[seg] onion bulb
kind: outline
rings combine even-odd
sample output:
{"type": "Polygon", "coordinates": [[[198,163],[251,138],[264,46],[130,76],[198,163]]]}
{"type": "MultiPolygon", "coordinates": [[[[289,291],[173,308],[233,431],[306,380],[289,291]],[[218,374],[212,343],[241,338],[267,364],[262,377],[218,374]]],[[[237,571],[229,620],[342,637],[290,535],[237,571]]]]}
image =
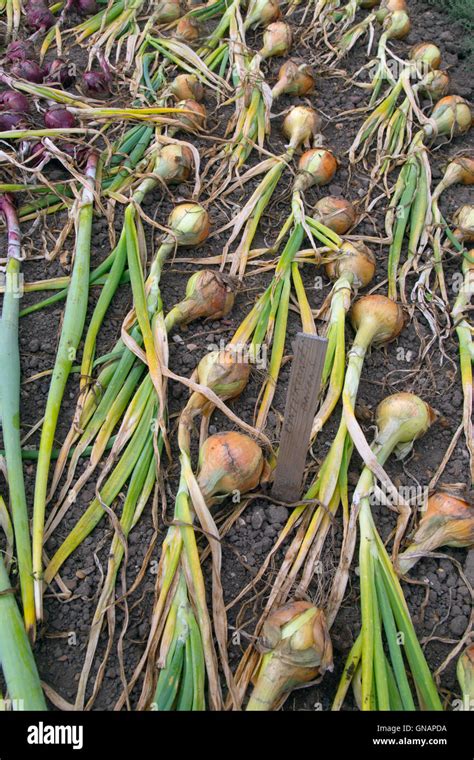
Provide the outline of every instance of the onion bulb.
{"type": "Polygon", "coordinates": [[[406,11],[407,7],[406,0],[381,0],[380,7],[376,14],[377,21],[381,24],[384,20],[390,13],[398,11],[406,11]]]}
{"type": "Polygon", "coordinates": [[[427,65],[432,69],[439,69],[441,62],[441,52],[438,46],[431,42],[419,42],[411,48],[409,56],[411,60],[423,63],[427,65]]]}
{"type": "Polygon", "coordinates": [[[73,68],[63,60],[58,58],[46,65],[46,78],[48,83],[58,83],[65,87],[70,87],[73,83],[75,78],[72,74],[73,68]]]}
{"type": "Polygon", "coordinates": [[[334,196],[326,196],[318,201],[314,207],[313,218],[338,234],[343,235],[356,223],[357,215],[353,204],[346,199],[334,196]]]}
{"type": "Polygon", "coordinates": [[[227,496],[237,491],[243,494],[254,489],[258,486],[267,470],[266,464],[261,447],[249,436],[236,431],[218,433],[207,438],[201,447],[199,454],[199,472],[197,480],[207,505],[210,506],[217,503],[227,496]]]}
{"type": "Polygon", "coordinates": [[[207,270],[201,270],[192,275],[186,286],[186,297],[180,302],[168,313],[167,318],[174,324],[186,324],[199,318],[206,318],[219,319],[227,315],[232,309],[235,297],[232,283],[229,278],[218,272],[207,270]]]}
{"type": "Polygon", "coordinates": [[[453,221],[456,225],[456,228],[453,234],[459,242],[468,242],[470,243],[474,241],[474,206],[468,205],[467,204],[460,207],[453,216],[453,221]]]}
{"type": "Polygon", "coordinates": [[[44,117],[44,122],[46,127],[52,129],[65,129],[74,127],[76,123],[75,117],[66,109],[61,107],[54,107],[45,112],[44,117]]]}
{"type": "Polygon", "coordinates": [[[200,24],[196,18],[184,16],[179,21],[176,28],[176,37],[188,43],[193,43],[200,39],[202,33],[200,24]]]}
{"type": "Polygon", "coordinates": [[[31,60],[26,60],[22,61],[19,61],[12,66],[11,72],[16,77],[24,79],[29,82],[37,84],[43,82],[45,72],[37,63],[31,60]]]}
{"type": "MultiPolygon", "coordinates": [[[[232,350],[224,349],[207,353],[199,363],[197,369],[198,382],[214,391],[222,400],[234,399],[241,394],[247,385],[250,377],[250,364],[244,361],[240,361],[232,350]]],[[[205,409],[208,403],[206,398],[203,404],[200,400],[200,406],[205,409]]]]}
{"type": "Polygon", "coordinates": [[[300,96],[307,94],[313,91],[315,83],[315,78],[310,66],[295,60],[289,60],[282,65],[278,74],[278,80],[272,90],[272,97],[276,99],[284,94],[300,96]]]}
{"type": "Polygon", "coordinates": [[[6,90],[0,94],[0,108],[16,113],[24,114],[30,112],[30,105],[28,99],[24,94],[14,90],[6,90]]]}
{"type": "Polygon", "coordinates": [[[300,687],[333,668],[332,646],[324,612],[306,601],[294,601],[272,612],[264,623],[258,647],[262,654],[253,678],[254,688],[247,706],[247,711],[269,711],[278,709],[283,703],[293,689],[300,687]]]}
{"type": "Polygon", "coordinates": [[[413,393],[405,392],[399,392],[386,397],[378,406],[376,412],[376,419],[377,433],[375,441],[380,447],[389,440],[396,441],[396,445],[392,450],[401,458],[405,457],[412,448],[414,441],[425,434],[435,419],[435,414],[429,405],[413,393]]]}
{"type": "Polygon", "coordinates": [[[198,131],[203,129],[206,121],[207,113],[206,108],[195,100],[193,99],[186,99],[179,101],[176,105],[177,108],[185,109],[192,113],[175,113],[174,118],[182,124],[187,129],[198,131]]]}
{"type": "Polygon", "coordinates": [[[261,25],[265,27],[271,23],[278,20],[281,16],[281,12],[278,0],[250,0],[244,23],[245,28],[254,27],[261,25]]]}
{"type": "Polygon", "coordinates": [[[289,112],[284,120],[282,129],[284,134],[288,139],[290,148],[295,149],[301,145],[309,146],[310,142],[320,130],[321,120],[318,114],[311,108],[307,106],[295,106],[289,112]]]}
{"type": "Polygon", "coordinates": [[[437,102],[431,114],[430,122],[423,127],[423,131],[427,137],[435,137],[438,135],[447,135],[454,136],[462,134],[466,132],[470,129],[472,121],[472,116],[470,108],[467,102],[459,96],[455,95],[450,95],[443,98],[437,102]]]}
{"type": "Polygon", "coordinates": [[[26,24],[35,31],[45,32],[56,23],[55,16],[52,14],[44,0],[30,0],[25,7],[26,24]]]}
{"type": "Polygon", "coordinates": [[[0,131],[5,131],[19,128],[23,125],[24,114],[10,111],[0,112],[0,131]]]}
{"type": "Polygon", "coordinates": [[[193,165],[193,155],[191,149],[185,145],[172,143],[161,148],[155,168],[155,172],[169,185],[178,184],[187,180],[191,173],[193,165]]]}
{"type": "Polygon", "coordinates": [[[402,573],[408,572],[423,556],[444,546],[463,548],[471,548],[474,543],[474,506],[463,500],[444,492],[439,491],[428,498],[427,508],[422,517],[407,549],[399,555],[399,565],[402,573]]]}
{"type": "Polygon", "coordinates": [[[283,56],[288,54],[292,45],[292,32],[290,26],[284,22],[278,21],[270,24],[265,30],[263,34],[263,45],[259,52],[260,56],[265,59],[274,56],[283,56]]]}
{"type": "Polygon", "coordinates": [[[354,276],[354,284],[358,287],[365,287],[372,280],[375,273],[376,265],[376,260],[374,255],[370,249],[361,241],[355,241],[353,242],[345,241],[342,245],[337,255],[325,265],[326,272],[332,280],[336,280],[344,274],[349,273],[354,276]]]}
{"type": "Polygon", "coordinates": [[[91,94],[105,94],[110,92],[110,85],[111,79],[110,74],[103,71],[86,71],[82,76],[82,87],[85,92],[91,94]]]}
{"type": "Polygon", "coordinates": [[[28,60],[33,58],[34,54],[33,46],[28,41],[20,40],[15,40],[8,45],[5,56],[7,61],[11,63],[14,63],[28,60]]]}
{"type": "Polygon", "coordinates": [[[337,161],[332,152],[323,148],[314,148],[304,152],[300,158],[298,165],[298,172],[294,184],[294,190],[299,191],[304,191],[315,185],[322,186],[329,183],[334,176],[337,169],[337,161]]]}
{"type": "Polygon", "coordinates": [[[153,17],[158,24],[162,24],[169,23],[178,19],[183,15],[184,9],[181,0],[161,0],[153,7],[153,17]]]}
{"type": "Polygon", "coordinates": [[[173,234],[169,236],[169,242],[176,241],[176,244],[182,246],[195,246],[201,244],[208,236],[210,227],[208,215],[206,211],[200,204],[191,202],[185,202],[178,205],[173,209],[168,218],[168,226],[173,234]]]}
{"type": "Polygon", "coordinates": [[[200,102],[204,96],[204,88],[198,77],[194,74],[180,74],[171,82],[170,91],[179,101],[183,101],[190,100],[196,102],[200,102]]]}
{"type": "Polygon", "coordinates": [[[385,18],[383,24],[384,31],[388,39],[402,39],[407,36],[411,28],[410,18],[405,10],[399,10],[389,13],[385,18]]]}
{"type": "Polygon", "coordinates": [[[392,300],[382,295],[373,294],[359,298],[352,307],[350,314],[351,319],[354,329],[358,331],[362,329],[366,330],[372,336],[371,340],[374,344],[381,343],[385,343],[395,339],[400,333],[404,325],[404,319],[402,310],[400,306],[392,300]]]}
{"type": "Polygon", "coordinates": [[[98,11],[98,6],[96,0],[76,0],[76,3],[78,11],[82,16],[87,16],[96,14],[98,11]]]}
{"type": "Polygon", "coordinates": [[[443,178],[443,184],[449,186],[456,183],[460,183],[464,185],[469,185],[474,184],[474,159],[469,156],[458,156],[450,161],[445,170],[443,178]]]}
{"type": "Polygon", "coordinates": [[[419,91],[424,95],[434,100],[438,100],[439,98],[443,97],[449,92],[450,82],[449,74],[445,71],[441,70],[436,70],[428,72],[428,73],[419,84],[419,91]]]}

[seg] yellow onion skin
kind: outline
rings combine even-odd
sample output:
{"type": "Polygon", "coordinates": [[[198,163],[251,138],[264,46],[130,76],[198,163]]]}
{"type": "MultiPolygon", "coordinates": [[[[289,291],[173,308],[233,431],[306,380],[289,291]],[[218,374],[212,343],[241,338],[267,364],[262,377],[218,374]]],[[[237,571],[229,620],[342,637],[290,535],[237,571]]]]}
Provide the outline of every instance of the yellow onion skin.
{"type": "Polygon", "coordinates": [[[355,279],[355,285],[358,287],[364,287],[369,284],[375,274],[376,264],[376,260],[372,251],[361,241],[355,241],[353,242],[345,241],[342,245],[337,255],[324,266],[327,274],[332,280],[336,280],[344,274],[349,273],[353,274],[355,279]]]}
{"type": "Polygon", "coordinates": [[[406,0],[381,0],[380,7],[376,14],[377,21],[382,23],[388,14],[398,11],[407,11],[407,5],[406,0]]]}
{"type": "Polygon", "coordinates": [[[188,17],[184,17],[179,20],[176,29],[176,37],[179,39],[191,44],[198,41],[201,37],[202,33],[201,26],[196,18],[188,17]]]}
{"type": "Polygon", "coordinates": [[[399,448],[403,448],[403,444],[412,444],[412,442],[425,434],[435,419],[435,414],[430,406],[416,395],[408,392],[399,392],[386,397],[378,406],[376,412],[377,440],[381,440],[395,430],[399,448]]]}
{"type": "Polygon", "coordinates": [[[441,52],[438,46],[432,42],[419,42],[411,48],[409,56],[412,61],[420,62],[429,65],[430,69],[439,69],[441,62],[441,52]]]}
{"type": "Polygon", "coordinates": [[[436,103],[432,112],[430,122],[423,127],[423,131],[427,137],[435,137],[438,135],[449,135],[453,137],[459,135],[466,133],[470,128],[472,123],[472,116],[470,108],[467,102],[459,96],[455,95],[450,95],[443,98],[436,103]]]}
{"type": "Polygon", "coordinates": [[[204,127],[206,122],[207,114],[205,106],[192,99],[185,99],[180,101],[176,105],[176,107],[185,109],[192,113],[177,113],[174,116],[184,127],[193,131],[201,131],[204,127]]]}
{"type": "Polygon", "coordinates": [[[435,101],[447,95],[450,88],[450,79],[449,74],[445,71],[439,70],[435,70],[428,73],[423,79],[419,87],[419,92],[435,101]]]}
{"type": "Polygon", "coordinates": [[[173,81],[170,86],[170,91],[180,102],[192,101],[199,103],[204,98],[204,88],[197,76],[193,74],[179,74],[173,81]]]}
{"type": "Polygon", "coordinates": [[[265,27],[281,18],[281,11],[278,0],[250,0],[247,12],[247,15],[244,22],[246,28],[252,27],[253,28],[260,25],[265,27]]]}
{"type": "Polygon", "coordinates": [[[277,56],[283,56],[288,54],[291,48],[293,39],[291,27],[283,21],[277,21],[268,25],[263,34],[263,45],[259,53],[262,58],[267,58],[277,56]]]}
{"type": "Polygon", "coordinates": [[[304,63],[294,60],[287,60],[280,68],[278,75],[278,79],[272,90],[272,96],[275,100],[283,94],[301,96],[311,93],[314,89],[315,85],[315,77],[311,67],[304,63]]]}
{"type": "Polygon", "coordinates": [[[453,221],[456,225],[456,229],[452,232],[459,242],[466,242],[470,243],[474,241],[474,206],[466,204],[458,209],[453,216],[453,221]]]}
{"type": "Polygon", "coordinates": [[[283,134],[289,139],[289,147],[295,149],[302,145],[309,146],[310,142],[320,130],[321,124],[321,120],[319,116],[312,108],[305,106],[295,106],[289,112],[285,118],[283,124],[283,134]]]}
{"type": "Polygon", "coordinates": [[[351,321],[355,330],[357,330],[363,325],[372,330],[374,335],[372,341],[374,344],[381,343],[385,343],[395,339],[400,333],[404,325],[404,321],[403,312],[400,306],[387,297],[380,295],[374,294],[359,298],[352,307],[350,314],[351,321]]]}
{"type": "Polygon", "coordinates": [[[334,196],[326,196],[318,201],[314,206],[313,217],[315,220],[320,222],[338,234],[343,235],[354,225],[357,219],[357,213],[352,203],[346,199],[334,196]]]}
{"type": "Polygon", "coordinates": [[[307,601],[294,601],[272,612],[264,624],[261,637],[258,643],[262,655],[257,669],[253,677],[254,689],[247,706],[247,711],[271,711],[279,708],[292,690],[310,682],[333,668],[333,655],[331,642],[324,612],[307,601]],[[291,630],[287,629],[291,623],[291,630]]]}
{"type": "Polygon", "coordinates": [[[154,10],[155,18],[157,23],[169,23],[176,20],[182,16],[184,11],[184,6],[181,2],[181,0],[160,0],[157,4],[154,10]]]}
{"type": "Polygon", "coordinates": [[[388,39],[402,39],[407,36],[411,28],[410,18],[405,10],[397,10],[388,14],[385,18],[383,23],[383,27],[388,39]]]}
{"type": "Polygon", "coordinates": [[[207,211],[198,203],[186,202],[178,205],[173,209],[168,218],[168,225],[173,234],[169,237],[170,242],[175,241],[178,245],[189,246],[193,246],[201,244],[209,235],[210,227],[209,219],[207,211]]]}
{"type": "Polygon", "coordinates": [[[469,644],[459,657],[457,662],[456,673],[461,690],[462,698],[465,705],[462,709],[472,710],[472,706],[474,702],[474,644],[469,644]]]}
{"type": "Polygon", "coordinates": [[[204,356],[199,363],[197,370],[198,382],[214,391],[222,400],[226,400],[235,398],[241,394],[247,385],[250,377],[250,366],[249,362],[239,361],[232,350],[228,349],[224,349],[211,352],[204,356]]]}
{"type": "Polygon", "coordinates": [[[187,146],[176,144],[167,144],[160,151],[157,164],[155,171],[169,185],[177,184],[187,181],[192,171],[194,161],[192,152],[187,146]]]}
{"type": "Polygon", "coordinates": [[[443,178],[443,183],[447,185],[451,185],[456,183],[460,183],[464,185],[469,185],[474,184],[474,159],[469,156],[457,156],[446,167],[443,178]]]}
{"type": "Polygon", "coordinates": [[[335,174],[337,169],[338,163],[332,152],[324,148],[314,148],[304,152],[301,156],[298,165],[298,173],[294,183],[294,190],[302,192],[315,185],[320,186],[326,185],[331,181],[335,174]]]}
{"type": "Polygon", "coordinates": [[[471,548],[474,544],[474,506],[463,500],[440,490],[429,497],[426,510],[422,517],[410,543],[406,550],[399,557],[399,565],[402,573],[408,572],[423,555],[436,550],[441,547],[446,546],[458,548],[471,548]]]}
{"type": "Polygon", "coordinates": [[[218,272],[210,270],[202,270],[193,274],[188,281],[186,289],[186,297],[172,309],[171,313],[175,324],[186,325],[190,322],[200,318],[208,318],[219,319],[227,315],[233,307],[235,296],[231,280],[218,272]]]}
{"type": "Polygon", "coordinates": [[[256,488],[259,484],[265,470],[265,460],[261,447],[248,435],[235,431],[217,433],[207,438],[201,447],[199,455],[199,472],[197,480],[204,498],[208,506],[217,503],[227,496],[237,491],[243,494],[256,488]]]}

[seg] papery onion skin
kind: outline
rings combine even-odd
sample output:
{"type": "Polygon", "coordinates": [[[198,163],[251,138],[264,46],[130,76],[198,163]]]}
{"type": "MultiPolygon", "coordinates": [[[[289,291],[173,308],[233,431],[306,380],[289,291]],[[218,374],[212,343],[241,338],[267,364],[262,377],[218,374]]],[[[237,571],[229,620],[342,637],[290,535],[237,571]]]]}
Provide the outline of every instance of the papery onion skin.
{"type": "Polygon", "coordinates": [[[236,431],[216,433],[205,440],[199,452],[199,466],[198,483],[206,503],[210,506],[221,498],[238,491],[242,494],[255,489],[259,484],[264,471],[265,463],[263,453],[259,445],[249,436],[236,431]]]}
{"type": "MultiPolygon", "coordinates": [[[[250,363],[246,361],[241,361],[239,357],[230,349],[222,349],[224,350],[215,351],[208,353],[199,363],[197,370],[199,383],[203,384],[212,390],[223,400],[231,399],[235,398],[241,394],[247,385],[250,377],[250,363]]],[[[207,399],[205,405],[207,407],[207,399]]]]}
{"type": "Polygon", "coordinates": [[[336,172],[338,164],[336,159],[332,152],[324,148],[314,148],[304,152],[301,156],[298,163],[298,173],[294,183],[294,191],[304,191],[315,185],[320,186],[328,184],[332,179],[336,172]]]}
{"type": "Polygon", "coordinates": [[[190,100],[199,103],[204,98],[204,89],[202,84],[196,75],[192,74],[180,74],[172,81],[169,88],[171,93],[180,101],[190,100]]]}
{"type": "Polygon", "coordinates": [[[8,90],[0,93],[0,107],[5,109],[14,113],[21,113],[25,114],[30,112],[30,106],[28,98],[24,94],[14,90],[8,90]]]}
{"type": "Polygon", "coordinates": [[[399,305],[387,297],[380,295],[374,294],[359,298],[352,307],[350,314],[351,320],[355,330],[358,330],[364,322],[368,327],[374,331],[373,344],[385,343],[395,339],[403,329],[404,323],[403,311],[399,305]]]}
{"type": "Polygon", "coordinates": [[[291,28],[287,23],[280,21],[270,23],[265,30],[263,36],[263,45],[259,53],[262,58],[287,55],[291,49],[293,38],[291,28]]]}
{"type": "Polygon", "coordinates": [[[447,165],[443,178],[443,183],[450,185],[458,182],[464,185],[469,185],[474,184],[474,159],[469,156],[457,156],[447,165]]]}
{"type": "Polygon", "coordinates": [[[48,83],[58,83],[67,88],[71,86],[75,80],[75,76],[73,74],[74,69],[66,62],[59,58],[57,58],[47,65],[45,77],[48,83]]]}
{"type": "Polygon", "coordinates": [[[453,216],[453,221],[456,226],[456,228],[453,233],[457,240],[461,242],[466,242],[470,243],[474,241],[474,206],[467,204],[465,204],[458,209],[453,216]]]}
{"type": "Polygon", "coordinates": [[[0,130],[5,131],[19,128],[24,125],[24,114],[10,111],[0,112],[0,130]]]}
{"type": "Polygon", "coordinates": [[[452,137],[465,133],[470,129],[472,122],[472,114],[468,103],[462,97],[455,95],[450,95],[443,98],[436,103],[431,114],[430,122],[423,127],[423,131],[427,137],[435,137],[438,135],[449,135],[452,137]]]}
{"type": "Polygon", "coordinates": [[[26,22],[29,27],[35,31],[46,31],[56,23],[56,19],[49,9],[45,1],[43,0],[30,0],[26,5],[24,9],[26,18],[26,22]]]}
{"type": "Polygon", "coordinates": [[[28,60],[20,61],[11,67],[11,73],[16,77],[21,78],[33,83],[38,84],[43,82],[45,73],[43,69],[34,61],[28,60]]]}
{"type": "Polygon", "coordinates": [[[321,119],[317,113],[312,108],[305,106],[294,106],[285,117],[282,128],[283,133],[289,140],[289,146],[294,149],[302,145],[308,146],[311,141],[320,130],[321,124],[321,119]]]}
{"type": "Polygon", "coordinates": [[[193,246],[201,244],[209,235],[210,227],[209,217],[207,212],[199,203],[186,202],[178,205],[173,209],[168,218],[168,226],[173,234],[170,238],[171,241],[175,239],[178,245],[189,246],[193,246]]]}
{"type": "Polygon", "coordinates": [[[283,94],[300,96],[311,93],[314,89],[315,83],[315,77],[310,66],[299,61],[293,60],[287,60],[280,68],[278,75],[278,80],[272,90],[272,96],[275,100],[283,94]]]}
{"type": "Polygon", "coordinates": [[[76,126],[76,118],[65,108],[58,107],[56,108],[52,108],[45,112],[44,117],[44,122],[46,127],[52,129],[67,129],[76,126]]]}
{"type": "Polygon", "coordinates": [[[95,0],[76,0],[77,9],[79,13],[83,16],[95,15],[98,11],[98,6],[95,0]]]}
{"type": "Polygon", "coordinates": [[[436,70],[428,73],[419,85],[419,91],[424,95],[434,100],[437,100],[445,96],[449,92],[450,86],[450,79],[449,75],[446,71],[436,70]]]}
{"type": "Polygon", "coordinates": [[[209,270],[202,270],[195,273],[188,281],[186,289],[186,297],[171,310],[170,315],[174,324],[186,325],[190,322],[200,318],[211,318],[217,320],[227,315],[232,309],[235,298],[234,289],[230,280],[220,273],[209,270]]]}
{"type": "Polygon", "coordinates": [[[179,184],[188,180],[191,173],[194,161],[193,155],[191,149],[185,145],[171,143],[163,147],[160,151],[155,171],[168,185],[179,184]]]}
{"type": "Polygon", "coordinates": [[[175,113],[174,118],[182,124],[185,128],[195,131],[200,131],[204,128],[207,116],[207,112],[205,106],[192,99],[187,99],[177,102],[176,107],[184,109],[192,113],[175,113]]]}
{"type": "Polygon", "coordinates": [[[28,41],[20,40],[15,40],[8,45],[5,56],[7,61],[11,63],[22,62],[33,58],[34,54],[34,48],[28,41]]]}
{"type": "Polygon", "coordinates": [[[393,39],[400,40],[407,36],[411,28],[410,18],[405,10],[398,10],[392,12],[386,16],[383,23],[383,27],[388,39],[393,39]]]}
{"type": "Polygon", "coordinates": [[[326,272],[332,280],[336,280],[345,273],[350,273],[354,275],[356,287],[366,287],[374,277],[376,266],[376,260],[372,251],[361,241],[355,241],[353,242],[345,241],[342,245],[339,252],[335,254],[334,258],[325,265],[326,272]]]}
{"type": "Polygon", "coordinates": [[[326,196],[318,201],[315,205],[313,212],[313,218],[338,234],[343,235],[355,224],[357,217],[356,211],[352,203],[346,199],[334,196],[326,196]]]}
{"type": "Polygon", "coordinates": [[[432,42],[419,42],[411,48],[409,56],[411,60],[428,64],[431,69],[439,69],[441,62],[441,52],[438,46],[432,42]]]}
{"type": "Polygon", "coordinates": [[[110,92],[110,75],[109,75],[102,71],[86,71],[82,77],[82,86],[85,91],[92,94],[106,94],[110,92]]]}
{"type": "Polygon", "coordinates": [[[198,41],[202,35],[201,25],[199,24],[198,20],[191,17],[184,17],[179,20],[176,29],[176,37],[189,43],[192,43],[198,41]]]}

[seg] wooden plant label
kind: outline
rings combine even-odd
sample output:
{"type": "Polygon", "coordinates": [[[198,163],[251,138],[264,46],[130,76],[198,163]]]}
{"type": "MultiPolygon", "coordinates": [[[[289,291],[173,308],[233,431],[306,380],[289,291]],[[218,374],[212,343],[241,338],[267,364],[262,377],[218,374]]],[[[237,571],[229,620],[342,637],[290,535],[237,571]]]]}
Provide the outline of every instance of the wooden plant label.
{"type": "Polygon", "coordinates": [[[298,333],[293,344],[294,353],[287,396],[280,444],[272,491],[272,496],[281,501],[292,502],[300,500],[300,493],[313,420],[316,412],[322,373],[327,347],[327,340],[310,334],[298,333]]]}

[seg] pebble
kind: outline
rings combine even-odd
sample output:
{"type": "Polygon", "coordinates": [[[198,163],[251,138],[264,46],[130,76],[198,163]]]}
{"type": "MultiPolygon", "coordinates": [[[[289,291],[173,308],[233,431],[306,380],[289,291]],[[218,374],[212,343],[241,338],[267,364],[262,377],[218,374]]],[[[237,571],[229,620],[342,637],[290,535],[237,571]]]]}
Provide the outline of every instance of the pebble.
{"type": "Polygon", "coordinates": [[[277,505],[273,505],[268,508],[268,513],[267,515],[269,522],[274,524],[279,523],[283,523],[287,520],[288,516],[288,509],[283,506],[277,505]]]}
{"type": "Polygon", "coordinates": [[[262,507],[258,507],[252,512],[251,523],[253,530],[258,530],[262,527],[264,520],[264,513],[262,507]]]}
{"type": "Polygon", "coordinates": [[[451,621],[449,626],[450,630],[454,635],[458,636],[462,636],[466,629],[468,622],[467,616],[463,615],[456,615],[451,621]]]}

